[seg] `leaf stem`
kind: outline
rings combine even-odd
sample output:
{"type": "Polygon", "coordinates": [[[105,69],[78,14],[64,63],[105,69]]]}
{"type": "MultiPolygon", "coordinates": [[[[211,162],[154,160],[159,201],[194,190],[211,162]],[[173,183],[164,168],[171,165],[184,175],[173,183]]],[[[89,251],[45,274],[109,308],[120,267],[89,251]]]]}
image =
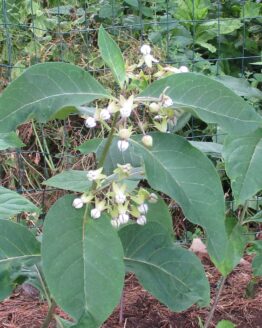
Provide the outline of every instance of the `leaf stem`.
{"type": "Polygon", "coordinates": [[[217,306],[219,301],[219,299],[221,295],[225,282],[227,278],[227,276],[223,276],[221,280],[216,294],[215,299],[210,312],[205,323],[204,328],[208,328],[212,320],[217,306]]]}
{"type": "Polygon", "coordinates": [[[54,312],[56,308],[57,305],[56,304],[54,300],[51,301],[51,306],[50,306],[46,317],[41,327],[42,328],[48,328],[53,318],[54,312]]]}
{"type": "Polygon", "coordinates": [[[48,289],[41,269],[39,266],[40,265],[35,265],[39,280],[45,295],[49,308],[51,305],[51,297],[50,297],[48,289]]]}

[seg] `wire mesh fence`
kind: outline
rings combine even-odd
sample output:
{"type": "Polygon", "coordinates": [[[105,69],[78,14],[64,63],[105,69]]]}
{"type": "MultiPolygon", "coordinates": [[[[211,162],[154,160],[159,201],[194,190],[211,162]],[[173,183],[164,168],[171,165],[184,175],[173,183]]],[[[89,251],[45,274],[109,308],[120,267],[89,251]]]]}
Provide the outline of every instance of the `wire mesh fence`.
{"type": "MultiPolygon", "coordinates": [[[[262,80],[260,72],[261,56],[261,41],[260,37],[262,29],[261,1],[161,0],[152,1],[136,0],[115,0],[87,1],[75,0],[67,1],[51,0],[47,1],[29,0],[20,0],[16,1],[0,0],[0,28],[1,74],[0,89],[5,88],[11,80],[15,79],[28,67],[37,63],[55,61],[74,63],[91,72],[103,82],[105,78],[106,70],[99,54],[97,43],[98,28],[102,24],[112,34],[129,62],[138,60],[140,46],[144,43],[150,43],[160,60],[160,64],[185,65],[192,71],[214,76],[230,75],[237,79],[227,81],[231,86],[237,81],[236,92],[242,94],[247,79],[256,88],[262,80]]],[[[86,169],[92,165],[93,156],[83,157],[74,149],[83,141],[94,136],[94,132],[88,131],[77,117],[71,116],[63,121],[54,121],[44,124],[34,122],[26,123],[19,128],[19,135],[27,146],[20,149],[13,149],[1,152],[0,167],[1,185],[14,189],[30,198],[41,207],[43,214],[63,191],[45,187],[42,182],[65,169],[86,169]]],[[[224,133],[215,127],[202,125],[197,119],[191,118],[183,135],[191,140],[220,142],[224,133]]],[[[262,198],[257,196],[248,203],[251,210],[258,211],[262,204],[262,198]]],[[[250,97],[244,94],[255,107],[260,105],[253,92],[250,97]]],[[[217,165],[222,178],[226,178],[221,160],[217,165]]],[[[228,197],[228,208],[235,211],[233,199],[228,197]]]]}

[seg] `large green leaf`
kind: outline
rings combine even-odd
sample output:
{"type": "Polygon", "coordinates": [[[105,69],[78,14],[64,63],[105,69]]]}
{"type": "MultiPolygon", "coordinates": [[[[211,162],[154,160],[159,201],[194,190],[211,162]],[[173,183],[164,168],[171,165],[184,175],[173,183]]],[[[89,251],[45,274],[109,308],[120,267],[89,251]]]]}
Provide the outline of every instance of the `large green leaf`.
{"type": "Polygon", "coordinates": [[[142,227],[137,225],[130,225],[125,227],[119,231],[120,236],[123,245],[127,270],[135,273],[143,287],[174,311],[178,312],[186,309],[196,302],[202,305],[208,305],[209,301],[209,285],[203,268],[198,258],[192,253],[182,248],[175,245],[166,230],[162,226],[155,222],[151,222],[142,227]]]}
{"type": "Polygon", "coordinates": [[[91,185],[91,183],[87,178],[87,171],[75,170],[68,170],[56,175],[53,177],[43,182],[43,184],[57,188],[74,191],[79,192],[83,192],[88,191],[91,185]]]}
{"type": "Polygon", "coordinates": [[[40,260],[40,243],[36,239],[32,233],[25,227],[21,225],[8,220],[0,220],[0,268],[8,264],[25,264],[30,265],[36,263],[40,260]]]}
{"type": "Polygon", "coordinates": [[[191,109],[199,118],[208,123],[216,123],[228,133],[236,135],[243,135],[251,132],[262,126],[262,119],[248,103],[238,96],[232,91],[220,83],[209,78],[195,73],[184,73],[177,74],[164,78],[153,83],[136,98],[145,98],[160,97],[164,90],[166,95],[171,97],[176,107],[187,109],[191,109]]]}
{"type": "Polygon", "coordinates": [[[89,73],[78,67],[70,64],[62,63],[45,63],[35,65],[26,70],[23,74],[11,83],[4,91],[0,99],[0,128],[1,132],[8,132],[13,130],[20,124],[32,117],[45,122],[62,108],[67,107],[76,107],[100,98],[109,97],[107,92],[89,73]]]}
{"type": "Polygon", "coordinates": [[[109,218],[104,214],[97,220],[93,220],[89,214],[89,210],[83,208],[78,210],[72,207],[73,198],[70,194],[59,199],[49,211],[45,220],[42,247],[43,267],[44,273],[51,293],[58,304],[75,319],[81,322],[89,322],[88,328],[99,327],[112,311],[118,302],[121,294],[124,280],[124,273],[123,252],[120,240],[116,232],[111,225],[109,218]]]}
{"type": "Polygon", "coordinates": [[[257,254],[253,260],[252,265],[252,269],[255,276],[262,276],[262,253],[258,253],[260,254],[257,254]]]}
{"type": "Polygon", "coordinates": [[[185,215],[192,222],[200,225],[206,230],[208,239],[207,246],[212,259],[223,273],[223,264],[226,248],[227,236],[225,228],[225,220],[224,215],[225,209],[223,192],[219,177],[214,167],[208,158],[183,138],[175,135],[160,133],[152,133],[153,141],[153,147],[150,149],[144,147],[140,142],[133,140],[131,142],[137,153],[140,153],[143,158],[145,166],[146,176],[151,187],[164,193],[175,199],[182,208],[185,215]]]}
{"type": "Polygon", "coordinates": [[[0,186],[0,219],[6,219],[12,216],[22,212],[25,211],[33,212],[37,212],[38,208],[32,203],[28,200],[14,191],[5,188],[0,186]]]}
{"type": "Polygon", "coordinates": [[[101,54],[102,57],[105,62],[110,68],[117,82],[120,86],[122,88],[126,79],[125,65],[123,57],[120,50],[118,46],[112,38],[106,31],[103,27],[102,25],[99,30],[98,37],[98,43],[101,54]]]}
{"type": "Polygon", "coordinates": [[[262,160],[262,129],[259,129],[251,134],[246,136],[234,138],[232,137],[227,137],[224,145],[223,154],[225,161],[225,165],[226,171],[231,180],[231,184],[236,202],[236,204],[242,204],[256,193],[262,189],[262,176],[261,172],[262,160]]]}
{"type": "Polygon", "coordinates": [[[13,288],[13,284],[12,280],[10,276],[10,272],[6,269],[1,269],[1,265],[0,268],[0,301],[2,301],[9,296],[12,292],[13,288]]]}
{"type": "Polygon", "coordinates": [[[18,137],[15,132],[10,132],[12,133],[0,133],[0,150],[4,150],[10,148],[19,148],[25,146],[23,143],[18,137]]]}

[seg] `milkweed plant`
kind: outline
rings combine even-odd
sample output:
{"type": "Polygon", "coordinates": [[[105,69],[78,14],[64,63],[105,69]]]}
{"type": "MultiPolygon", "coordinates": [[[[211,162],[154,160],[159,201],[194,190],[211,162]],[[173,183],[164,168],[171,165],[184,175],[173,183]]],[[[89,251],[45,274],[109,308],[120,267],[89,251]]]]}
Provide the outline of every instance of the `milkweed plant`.
{"type": "MultiPolygon", "coordinates": [[[[35,235],[29,228],[14,221],[15,215],[22,211],[37,212],[35,205],[14,191],[0,186],[0,298],[4,299],[9,296],[16,285],[24,281],[37,282],[49,304],[49,312],[42,327],[48,327],[52,317],[56,319],[57,327],[100,327],[120,301],[126,272],[134,273],[143,287],[174,312],[182,311],[194,304],[204,307],[210,304],[210,287],[203,267],[197,256],[179,244],[174,237],[171,213],[162,195],[166,195],[180,206],[187,220],[203,228],[206,238],[206,245],[210,258],[221,274],[223,281],[239,262],[243,254],[247,241],[243,234],[247,210],[247,201],[262,189],[262,175],[258,173],[262,158],[262,118],[251,105],[217,80],[192,72],[185,66],[176,67],[163,65],[154,56],[150,45],[144,44],[139,50],[140,62],[131,66],[125,63],[122,53],[110,34],[101,26],[99,30],[98,39],[100,54],[118,86],[117,91],[113,95],[85,70],[70,64],[60,62],[38,64],[29,68],[3,91],[0,100],[0,139],[1,149],[22,146],[14,131],[20,123],[33,119],[43,122],[53,119],[63,119],[69,114],[78,114],[82,119],[86,129],[103,129],[105,137],[87,140],[76,149],[85,155],[93,153],[95,161],[88,171],[66,170],[45,181],[45,185],[72,191],[57,200],[47,213],[42,230],[35,235]],[[179,134],[193,115],[207,124],[215,124],[225,135],[223,143],[205,142],[191,142],[179,134]],[[241,213],[239,220],[227,215],[222,185],[214,164],[216,156],[224,162],[227,175],[231,180],[232,196],[241,213]],[[73,321],[66,321],[53,313],[57,305],[71,317],[73,321]]],[[[259,251],[253,262],[254,275],[261,275],[261,255],[259,251]]]]}

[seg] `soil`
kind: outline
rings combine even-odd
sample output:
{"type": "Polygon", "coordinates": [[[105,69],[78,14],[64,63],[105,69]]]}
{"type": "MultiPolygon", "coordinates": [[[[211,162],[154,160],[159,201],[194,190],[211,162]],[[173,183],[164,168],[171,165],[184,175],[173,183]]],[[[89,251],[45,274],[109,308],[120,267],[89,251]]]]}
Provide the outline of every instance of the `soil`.
{"type": "MultiPolygon", "coordinates": [[[[140,286],[134,275],[129,275],[126,279],[124,293],[123,320],[119,324],[119,305],[115,310],[108,320],[103,324],[102,328],[198,328],[199,317],[204,321],[210,309],[207,308],[201,309],[194,306],[187,310],[181,313],[173,313],[160,303],[140,286]]],[[[230,275],[227,280],[215,313],[214,319],[210,327],[214,327],[220,320],[225,319],[233,321],[237,328],[262,328],[262,279],[257,280],[254,289],[249,292],[251,296],[247,297],[247,287],[252,279],[251,270],[251,259],[249,258],[241,263],[230,275]]],[[[18,290],[8,299],[0,303],[0,328],[40,328],[45,316],[47,312],[47,306],[46,302],[40,300],[37,295],[23,288],[18,290]]],[[[206,273],[211,285],[212,300],[213,299],[220,279],[220,275],[207,258],[203,259],[205,265],[206,273]]],[[[57,309],[57,314],[66,318],[62,311],[57,309]]],[[[54,328],[56,323],[52,323],[49,328],[54,328]]]]}

